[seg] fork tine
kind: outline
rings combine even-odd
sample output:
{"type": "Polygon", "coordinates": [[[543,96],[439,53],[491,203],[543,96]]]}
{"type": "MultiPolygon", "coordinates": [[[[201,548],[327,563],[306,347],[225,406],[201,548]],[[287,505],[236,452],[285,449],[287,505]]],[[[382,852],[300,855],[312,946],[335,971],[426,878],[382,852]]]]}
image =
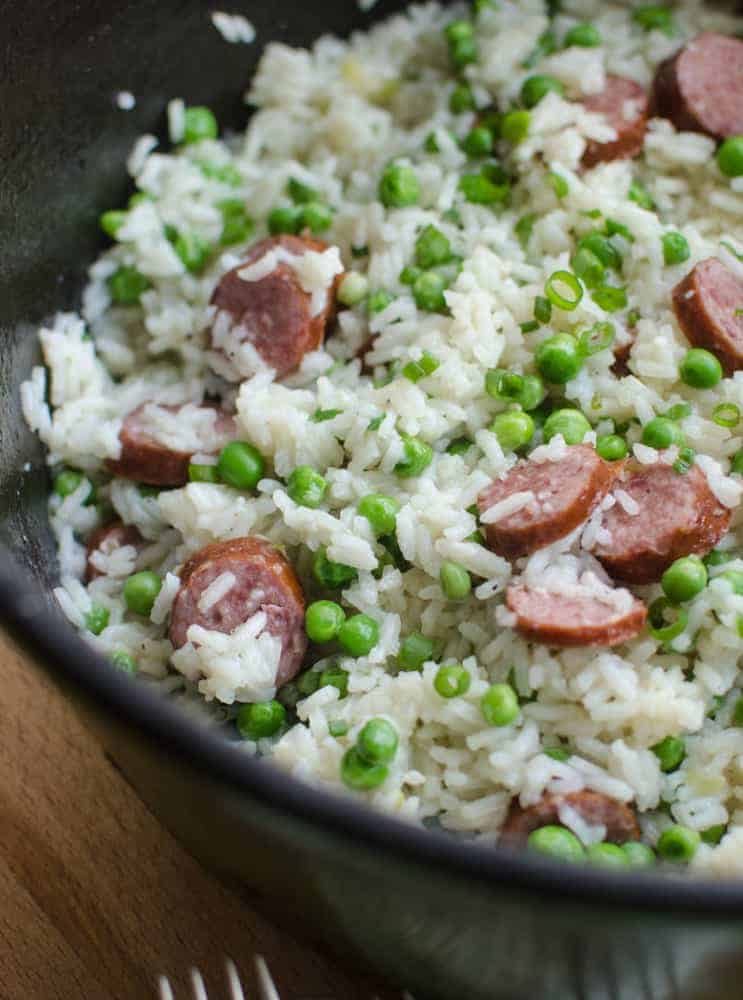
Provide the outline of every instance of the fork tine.
{"type": "Polygon", "coordinates": [[[226,959],[226,967],[231,1000],[245,1000],[245,997],[237,969],[234,963],[231,959],[226,959]]]}
{"type": "Polygon", "coordinates": [[[174,1000],[172,989],[169,981],[166,976],[163,975],[158,978],[158,988],[160,1000],[174,1000]]]}
{"type": "Polygon", "coordinates": [[[199,970],[195,968],[191,970],[191,978],[194,1000],[208,1000],[208,996],[203,978],[199,970]]]}
{"type": "Polygon", "coordinates": [[[266,964],[262,956],[256,954],[255,963],[261,1000],[280,1000],[280,998],[266,964]]]}

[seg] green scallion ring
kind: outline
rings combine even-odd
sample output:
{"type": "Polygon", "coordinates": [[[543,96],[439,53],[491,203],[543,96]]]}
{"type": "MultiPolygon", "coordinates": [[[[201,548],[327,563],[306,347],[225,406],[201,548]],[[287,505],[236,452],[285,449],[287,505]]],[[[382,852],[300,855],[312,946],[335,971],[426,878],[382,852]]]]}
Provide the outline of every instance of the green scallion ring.
{"type": "Polygon", "coordinates": [[[553,305],[565,311],[573,311],[583,298],[583,289],[577,277],[571,271],[561,270],[552,273],[545,284],[545,295],[553,305]],[[568,299],[557,290],[557,284],[566,286],[574,297],[568,299]]]}
{"type": "Polygon", "coordinates": [[[608,322],[598,322],[589,329],[581,333],[578,342],[579,348],[585,356],[590,356],[600,352],[610,347],[614,340],[615,334],[615,330],[613,324],[608,322]]]}
{"type": "Polygon", "coordinates": [[[738,406],[732,403],[721,403],[713,409],[712,420],[718,425],[727,428],[731,428],[736,426],[740,420],[741,416],[740,410],[738,406]]]}
{"type": "Polygon", "coordinates": [[[664,643],[672,640],[681,634],[685,629],[688,623],[688,613],[685,608],[675,606],[665,597],[658,597],[650,606],[648,610],[649,631],[654,638],[664,643]],[[675,620],[667,624],[664,615],[668,609],[673,609],[676,615],[675,620]]]}

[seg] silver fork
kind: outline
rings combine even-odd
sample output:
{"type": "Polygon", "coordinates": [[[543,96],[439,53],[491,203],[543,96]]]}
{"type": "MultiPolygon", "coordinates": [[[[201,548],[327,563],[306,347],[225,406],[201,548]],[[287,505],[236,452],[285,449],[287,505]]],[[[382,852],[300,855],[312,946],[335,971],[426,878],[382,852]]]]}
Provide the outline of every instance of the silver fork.
{"type": "MultiPolygon", "coordinates": [[[[280,1000],[276,987],[265,962],[261,956],[256,956],[255,963],[259,991],[258,1000],[280,1000]]],[[[226,974],[230,1000],[249,1000],[243,989],[237,969],[233,961],[227,958],[225,965],[226,974]]],[[[199,970],[194,968],[190,973],[193,1000],[208,1000],[208,996],[203,978],[199,970]]],[[[160,976],[158,983],[159,996],[160,1000],[175,1000],[173,990],[169,980],[166,976],[160,976]]]]}

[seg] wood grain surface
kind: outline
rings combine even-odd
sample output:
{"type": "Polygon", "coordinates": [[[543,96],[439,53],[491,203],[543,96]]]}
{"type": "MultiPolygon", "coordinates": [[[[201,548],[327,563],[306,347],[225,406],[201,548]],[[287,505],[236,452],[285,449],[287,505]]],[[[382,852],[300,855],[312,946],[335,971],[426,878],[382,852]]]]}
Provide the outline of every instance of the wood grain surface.
{"type": "Polygon", "coordinates": [[[177,1000],[189,997],[188,971],[194,964],[204,972],[211,1000],[225,998],[224,957],[233,957],[247,986],[254,984],[252,957],[257,951],[267,959],[283,1000],[371,1000],[372,986],[354,979],[314,951],[289,938],[206,873],[157,822],[107,760],[63,697],[31,668],[0,633],[0,901],[0,997],[4,1000],[144,1000],[156,997],[157,974],[166,973],[173,983],[177,1000]]]}

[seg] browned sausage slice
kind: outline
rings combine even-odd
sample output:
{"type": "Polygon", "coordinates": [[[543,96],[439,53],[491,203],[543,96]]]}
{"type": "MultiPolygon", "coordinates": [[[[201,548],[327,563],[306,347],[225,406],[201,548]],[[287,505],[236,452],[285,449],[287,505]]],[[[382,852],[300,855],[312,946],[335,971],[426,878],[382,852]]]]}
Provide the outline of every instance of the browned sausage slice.
{"type": "Polygon", "coordinates": [[[636,584],[644,584],[659,580],[666,568],[677,558],[691,554],[704,555],[712,549],[728,528],[731,511],[720,503],[710,489],[705,474],[695,465],[685,474],[677,473],[672,467],[661,462],[628,470],[620,486],[640,508],[637,513],[631,514],[618,502],[603,516],[603,525],[611,539],[597,544],[593,552],[613,579],[636,584]]]}
{"type": "Polygon", "coordinates": [[[144,540],[135,525],[126,525],[123,521],[117,520],[100,528],[91,535],[86,545],[87,555],[85,580],[89,582],[103,574],[94,564],[91,559],[95,552],[99,552],[108,555],[116,549],[128,545],[138,548],[144,544],[144,540]]]}
{"type": "MultiPolygon", "coordinates": [[[[119,459],[106,461],[107,468],[116,476],[155,486],[182,486],[188,482],[188,468],[193,451],[185,451],[169,447],[157,437],[147,417],[147,407],[152,404],[144,403],[125,418],[119,436],[121,451],[119,459]]],[[[221,448],[235,434],[235,422],[233,416],[213,407],[203,407],[204,410],[215,413],[213,428],[221,448]]],[[[170,405],[159,408],[177,414],[184,408],[170,405]]]]}
{"type": "Polygon", "coordinates": [[[237,334],[237,343],[249,342],[266,365],[274,369],[279,378],[296,369],[307,352],[317,349],[323,342],[326,327],[334,311],[336,288],[343,275],[337,275],[318,311],[314,312],[312,296],[303,290],[296,272],[288,262],[279,261],[270,272],[256,280],[246,280],[239,274],[247,267],[258,262],[272,251],[280,249],[298,257],[309,250],[322,252],[328,249],[327,243],[308,237],[282,235],[262,240],[253,247],[244,261],[223,276],[213,294],[211,301],[217,311],[212,328],[212,346],[217,350],[226,353],[217,333],[226,318],[226,328],[231,339],[237,334]]]}
{"type": "Polygon", "coordinates": [[[489,548],[511,560],[526,555],[567,535],[587,519],[609,490],[618,470],[615,466],[601,459],[592,447],[585,445],[568,446],[565,456],[558,461],[537,462],[533,460],[522,460],[512,468],[504,479],[495,480],[477,497],[481,517],[493,506],[518,493],[532,493],[534,498],[524,506],[492,523],[483,522],[489,548]]]}
{"type": "Polygon", "coordinates": [[[508,586],[506,600],[508,608],[516,615],[518,631],[531,640],[558,647],[590,646],[607,647],[627,641],[637,635],[645,625],[647,610],[644,604],[635,598],[626,590],[606,590],[596,594],[575,595],[554,593],[540,588],[518,583],[508,586]]]}
{"type": "Polygon", "coordinates": [[[719,139],[743,133],[743,41],[728,36],[709,32],[700,35],[688,43],[673,56],[660,64],[656,72],[653,89],[654,114],[670,119],[677,129],[705,133],[719,139]]]}
{"type": "Polygon", "coordinates": [[[673,307],[680,326],[687,339],[695,346],[708,349],[718,357],[727,375],[743,367],[743,281],[715,257],[698,263],[687,276],[674,288],[672,295],[673,307]]]}
{"type": "Polygon", "coordinates": [[[300,668],[307,644],[304,622],[305,603],[301,586],[292,567],[280,551],[260,538],[250,536],[210,544],[197,552],[185,563],[180,574],[181,583],[171,610],[169,637],[174,647],[179,648],[187,642],[187,633],[190,626],[196,624],[206,629],[229,634],[259,611],[265,612],[267,619],[266,631],[282,639],[282,650],[276,682],[278,687],[292,678],[300,668]],[[198,606],[206,588],[226,572],[234,575],[234,581],[227,593],[204,610],[198,606]]]}
{"type": "Polygon", "coordinates": [[[582,158],[582,165],[588,169],[599,163],[635,157],[642,151],[648,115],[648,100],[644,89],[632,79],[609,75],[604,89],[601,93],[587,97],[583,102],[587,110],[605,115],[608,123],[616,132],[617,139],[606,142],[589,141],[582,158]]]}
{"type": "Polygon", "coordinates": [[[564,804],[575,810],[587,824],[594,826],[606,826],[605,840],[617,844],[640,840],[640,830],[634,810],[629,806],[602,793],[588,790],[583,790],[560,796],[547,794],[537,803],[524,809],[514,799],[499,838],[498,844],[513,848],[525,845],[530,834],[535,830],[547,825],[560,824],[559,809],[564,804]]]}

